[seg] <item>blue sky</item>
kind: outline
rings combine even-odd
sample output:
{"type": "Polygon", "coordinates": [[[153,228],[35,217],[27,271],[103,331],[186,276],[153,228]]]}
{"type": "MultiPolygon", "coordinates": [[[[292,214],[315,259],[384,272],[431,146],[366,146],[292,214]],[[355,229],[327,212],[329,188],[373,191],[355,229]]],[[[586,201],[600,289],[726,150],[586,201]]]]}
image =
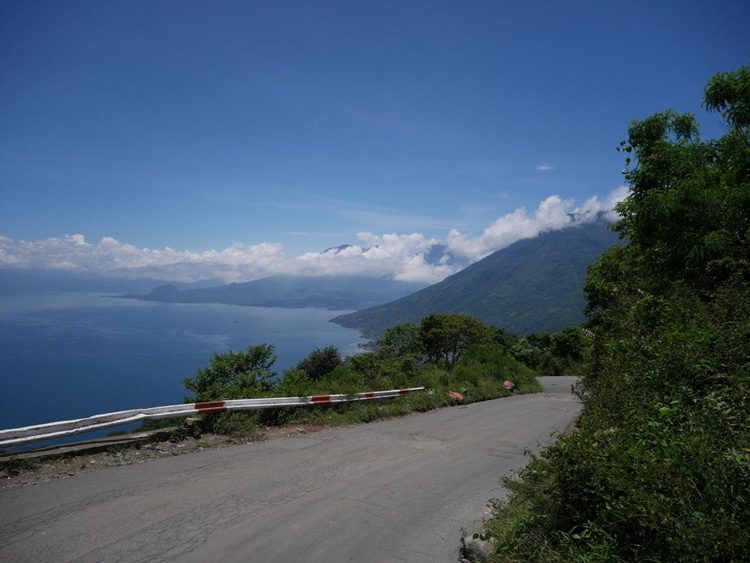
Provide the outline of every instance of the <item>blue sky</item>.
{"type": "MultiPolygon", "coordinates": [[[[359,2],[23,2],[3,2],[0,12],[0,264],[156,272],[160,265],[179,263],[185,279],[211,274],[211,267],[185,275],[190,264],[204,264],[220,253],[226,280],[295,270],[303,253],[308,264],[322,261],[315,253],[344,242],[387,249],[386,234],[402,265],[436,242],[459,241],[454,250],[474,260],[514,238],[510,235],[484,237],[487,229],[536,233],[523,219],[540,220],[535,209],[552,194],[567,211],[596,195],[601,205],[621,183],[622,156],[614,150],[631,120],[668,108],[697,112],[708,137],[722,133],[719,120],[699,110],[703,87],[711,74],[750,63],[750,4],[745,1],[699,2],[359,2]]],[[[424,279],[434,280],[453,271],[447,266],[424,279]]]]}

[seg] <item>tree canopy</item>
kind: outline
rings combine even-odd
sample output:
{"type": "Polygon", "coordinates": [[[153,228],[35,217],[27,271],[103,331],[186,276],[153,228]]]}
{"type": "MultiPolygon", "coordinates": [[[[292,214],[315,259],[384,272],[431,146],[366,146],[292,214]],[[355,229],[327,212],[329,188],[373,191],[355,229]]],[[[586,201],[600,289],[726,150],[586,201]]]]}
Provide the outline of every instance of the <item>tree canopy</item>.
{"type": "Polygon", "coordinates": [[[509,484],[515,491],[510,510],[500,516],[495,529],[500,541],[501,560],[529,559],[542,560],[740,561],[750,553],[750,537],[746,531],[750,510],[750,231],[750,67],[715,75],[706,86],[703,105],[720,113],[728,125],[720,139],[702,140],[694,115],[664,111],[632,123],[623,144],[630,195],[617,207],[622,219],[613,226],[623,237],[623,243],[606,252],[590,269],[585,287],[589,325],[593,340],[584,380],[587,396],[577,432],[562,438],[529,466],[520,482],[509,484]]]}
{"type": "Polygon", "coordinates": [[[464,315],[434,314],[424,318],[420,326],[420,337],[428,361],[451,369],[470,349],[493,342],[493,334],[488,328],[475,318],[464,315]]]}
{"type": "Polygon", "coordinates": [[[200,369],[193,378],[187,378],[183,380],[185,387],[196,395],[190,401],[207,401],[237,398],[252,397],[271,388],[273,379],[275,375],[271,368],[277,359],[272,345],[262,344],[251,346],[240,352],[229,351],[221,354],[216,354],[210,359],[208,367],[200,369]]]}
{"type": "Polygon", "coordinates": [[[332,371],[337,367],[342,364],[343,360],[338,350],[333,346],[330,345],[323,348],[315,349],[296,366],[296,369],[303,371],[310,380],[317,380],[328,373],[332,371]]]}
{"type": "Polygon", "coordinates": [[[620,146],[628,155],[625,176],[632,194],[616,208],[623,218],[614,227],[630,244],[629,264],[638,268],[638,278],[651,284],[643,290],[659,291],[673,282],[683,281],[691,287],[708,290],[736,275],[747,275],[750,244],[748,233],[750,210],[750,152],[748,148],[750,130],[750,70],[744,68],[734,72],[717,74],[710,81],[705,91],[704,106],[721,111],[729,128],[728,133],[718,140],[703,141],[700,136],[694,115],[664,111],[630,125],[628,139],[620,146]]]}

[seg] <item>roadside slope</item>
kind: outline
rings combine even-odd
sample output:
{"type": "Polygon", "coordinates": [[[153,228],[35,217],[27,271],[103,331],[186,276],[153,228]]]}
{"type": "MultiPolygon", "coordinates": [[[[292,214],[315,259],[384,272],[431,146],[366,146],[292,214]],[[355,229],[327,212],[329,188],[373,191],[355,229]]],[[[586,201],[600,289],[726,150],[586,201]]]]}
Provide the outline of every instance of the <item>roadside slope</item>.
{"type": "Polygon", "coordinates": [[[507,398],[364,425],[331,429],[297,438],[282,439],[98,471],[32,487],[13,489],[0,493],[0,559],[47,561],[246,560],[365,561],[456,561],[460,529],[482,515],[488,498],[501,494],[497,476],[526,464],[523,451],[551,441],[550,432],[564,430],[581,407],[568,393],[571,378],[542,378],[546,393],[507,398]]]}

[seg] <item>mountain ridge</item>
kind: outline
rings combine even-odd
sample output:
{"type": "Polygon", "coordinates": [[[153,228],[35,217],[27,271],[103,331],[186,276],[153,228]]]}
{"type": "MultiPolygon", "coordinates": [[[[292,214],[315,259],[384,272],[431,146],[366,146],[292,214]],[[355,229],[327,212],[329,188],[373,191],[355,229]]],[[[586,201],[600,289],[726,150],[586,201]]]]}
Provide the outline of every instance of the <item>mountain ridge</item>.
{"type": "Polygon", "coordinates": [[[332,321],[343,326],[359,329],[369,337],[376,337],[389,327],[406,322],[417,322],[430,313],[457,313],[470,315],[486,323],[521,334],[556,331],[572,324],[578,324],[584,320],[583,311],[584,302],[583,291],[587,267],[605,250],[618,241],[618,237],[602,220],[541,234],[536,237],[521,240],[480,260],[440,282],[395,301],[336,317],[332,321]]]}
{"type": "Polygon", "coordinates": [[[221,285],[222,281],[215,279],[205,279],[192,282],[176,282],[163,279],[147,277],[122,277],[85,272],[7,266],[0,268],[0,295],[14,295],[42,293],[94,292],[107,293],[124,293],[147,292],[165,284],[171,284],[181,290],[210,287],[221,285]]]}
{"type": "Polygon", "coordinates": [[[214,287],[181,291],[170,283],[155,288],[148,294],[130,294],[125,297],[151,301],[189,303],[222,303],[236,305],[293,308],[316,307],[336,310],[357,309],[383,303],[397,299],[425,287],[423,283],[395,281],[391,279],[366,276],[300,276],[283,275],[267,277],[248,282],[235,283],[214,287]]]}

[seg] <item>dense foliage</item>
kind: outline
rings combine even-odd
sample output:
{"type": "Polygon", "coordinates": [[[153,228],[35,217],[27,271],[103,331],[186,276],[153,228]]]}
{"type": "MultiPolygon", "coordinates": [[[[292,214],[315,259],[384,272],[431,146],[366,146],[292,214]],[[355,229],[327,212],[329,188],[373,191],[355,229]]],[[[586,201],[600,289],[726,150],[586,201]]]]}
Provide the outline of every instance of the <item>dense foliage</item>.
{"type": "Polygon", "coordinates": [[[420,338],[428,361],[436,365],[444,367],[449,370],[469,352],[478,347],[489,345],[492,340],[492,332],[479,321],[471,317],[463,315],[432,314],[423,319],[420,328],[420,338]]]}
{"type": "Polygon", "coordinates": [[[301,371],[311,380],[317,380],[343,363],[342,357],[337,349],[330,345],[323,348],[314,350],[294,368],[301,371]]]}
{"type": "Polygon", "coordinates": [[[217,354],[211,360],[209,366],[198,371],[194,377],[185,379],[184,385],[195,394],[187,399],[191,402],[270,396],[304,396],[316,394],[353,393],[364,391],[423,386],[430,392],[406,396],[395,400],[246,412],[225,413],[209,416],[205,421],[209,430],[227,434],[248,434],[257,425],[307,421],[327,423],[363,421],[444,406],[456,400],[449,395],[448,390],[459,391],[467,402],[496,398],[511,394],[501,384],[506,379],[511,379],[521,393],[540,390],[533,371],[513,358],[507,348],[494,340],[492,331],[475,319],[460,315],[433,315],[425,318],[419,326],[409,323],[390,328],[370,351],[343,360],[338,351],[330,346],[313,351],[296,366],[279,376],[271,370],[276,359],[271,345],[250,346],[246,351],[217,354]]]}
{"type": "Polygon", "coordinates": [[[594,337],[584,380],[587,396],[577,432],[563,437],[529,464],[517,480],[507,482],[514,494],[508,502],[499,504],[487,531],[498,540],[497,560],[602,561],[745,561],[750,552],[750,321],[750,68],[714,75],[705,91],[704,106],[722,112],[728,132],[718,140],[701,140],[694,117],[667,111],[633,123],[621,148],[625,152],[630,195],[618,208],[623,219],[615,227],[627,242],[607,252],[590,270],[586,286],[589,327],[594,337]]]}
{"type": "Polygon", "coordinates": [[[230,352],[222,354],[215,354],[211,359],[208,367],[200,369],[194,378],[187,378],[182,381],[187,389],[195,394],[195,400],[202,401],[211,401],[231,398],[250,397],[258,393],[269,391],[275,374],[270,370],[277,359],[272,345],[265,345],[252,346],[241,352],[230,352]]]}
{"type": "Polygon", "coordinates": [[[501,337],[506,340],[510,339],[510,349],[512,356],[543,375],[551,376],[568,375],[580,375],[583,368],[583,362],[592,345],[593,334],[590,330],[580,327],[569,327],[555,333],[534,333],[522,338],[514,337],[510,334],[506,333],[501,337]]]}

